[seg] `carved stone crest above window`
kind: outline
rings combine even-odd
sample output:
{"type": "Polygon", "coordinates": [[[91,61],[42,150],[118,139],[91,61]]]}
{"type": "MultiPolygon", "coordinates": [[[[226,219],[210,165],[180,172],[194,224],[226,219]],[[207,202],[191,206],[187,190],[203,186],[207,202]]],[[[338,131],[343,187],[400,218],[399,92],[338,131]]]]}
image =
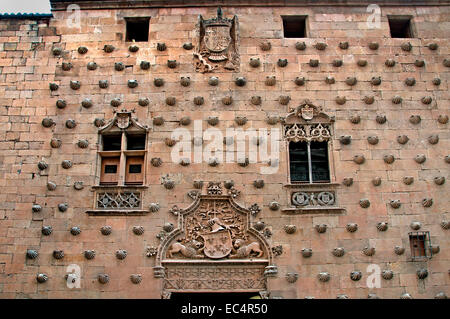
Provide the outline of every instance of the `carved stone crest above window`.
{"type": "Polygon", "coordinates": [[[103,126],[99,128],[99,133],[103,133],[107,131],[113,130],[114,128],[122,130],[130,129],[135,128],[136,130],[140,130],[146,132],[149,130],[148,126],[140,124],[137,118],[133,118],[131,114],[135,112],[135,110],[130,110],[123,109],[120,111],[114,111],[114,118],[107,123],[103,126]]]}
{"type": "Polygon", "coordinates": [[[238,50],[239,32],[239,28],[238,19],[236,15],[231,19],[223,17],[222,9],[219,7],[217,10],[217,17],[209,19],[204,19],[200,14],[197,26],[198,44],[194,53],[194,58],[196,71],[203,73],[212,72],[215,70],[224,71],[222,70],[239,71],[240,58],[238,50]]]}

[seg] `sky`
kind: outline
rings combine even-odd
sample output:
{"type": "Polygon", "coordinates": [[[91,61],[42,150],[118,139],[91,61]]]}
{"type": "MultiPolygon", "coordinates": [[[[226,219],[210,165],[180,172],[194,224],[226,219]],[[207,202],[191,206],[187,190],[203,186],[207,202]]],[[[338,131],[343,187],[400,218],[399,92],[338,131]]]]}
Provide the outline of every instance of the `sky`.
{"type": "Polygon", "coordinates": [[[0,0],[0,13],[50,13],[50,0],[0,0]]]}

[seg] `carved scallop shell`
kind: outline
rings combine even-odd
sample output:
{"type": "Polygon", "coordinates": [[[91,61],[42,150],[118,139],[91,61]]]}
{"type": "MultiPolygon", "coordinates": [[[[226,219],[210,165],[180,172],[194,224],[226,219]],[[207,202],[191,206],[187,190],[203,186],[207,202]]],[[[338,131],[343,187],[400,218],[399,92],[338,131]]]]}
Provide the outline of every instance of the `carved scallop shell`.
{"type": "Polygon", "coordinates": [[[239,158],[238,161],[238,165],[242,167],[247,167],[249,164],[249,158],[247,157],[245,158],[239,158]]]}
{"type": "Polygon", "coordinates": [[[72,162],[69,160],[63,160],[61,165],[63,165],[61,166],[65,169],[68,169],[72,167],[72,162]]]}
{"type": "Polygon", "coordinates": [[[379,231],[386,231],[388,228],[388,223],[386,222],[381,222],[377,223],[377,226],[376,226],[379,231]]]}
{"type": "Polygon", "coordinates": [[[431,207],[433,203],[433,199],[431,198],[424,198],[422,201],[422,206],[425,207],[431,207]]]}
{"type": "Polygon", "coordinates": [[[53,55],[56,56],[61,55],[63,51],[62,48],[58,47],[54,47],[52,50],[53,55]]]}
{"type": "Polygon", "coordinates": [[[142,279],[142,275],[140,274],[132,274],[131,276],[130,274],[130,279],[133,284],[137,284],[141,283],[142,279]]]}
{"type": "Polygon", "coordinates": [[[358,227],[359,226],[355,223],[350,223],[346,225],[346,230],[349,232],[353,232],[357,231],[358,227]]]}
{"type": "Polygon", "coordinates": [[[44,170],[48,168],[48,164],[46,162],[42,161],[39,161],[37,165],[39,170],[44,170]]]}
{"type": "Polygon", "coordinates": [[[150,101],[149,100],[148,98],[139,98],[138,103],[139,106],[148,106],[150,101]]]}
{"type": "Polygon", "coordinates": [[[404,247],[396,246],[395,245],[394,250],[395,254],[400,255],[401,255],[405,252],[405,248],[404,247]]]}
{"type": "Polygon", "coordinates": [[[292,234],[296,232],[297,228],[295,225],[286,225],[285,224],[284,229],[287,234],[292,234]]]}
{"type": "Polygon", "coordinates": [[[149,206],[149,211],[155,213],[155,212],[159,211],[160,207],[159,203],[155,202],[154,203],[150,203],[149,206]]]}
{"type": "Polygon", "coordinates": [[[388,67],[392,67],[395,66],[396,62],[394,59],[388,59],[385,61],[385,65],[388,67]]]}
{"type": "Polygon", "coordinates": [[[159,126],[163,125],[165,121],[163,117],[161,116],[157,116],[153,118],[153,124],[157,126],[159,126]]]}
{"type": "Polygon", "coordinates": [[[241,86],[239,87],[246,86],[244,85],[248,82],[247,81],[245,77],[238,77],[235,79],[235,83],[237,86],[241,86]]]}
{"type": "Polygon", "coordinates": [[[127,81],[127,86],[130,88],[136,88],[138,85],[138,81],[133,79],[127,81]]]}
{"type": "Polygon", "coordinates": [[[411,43],[410,42],[406,42],[401,44],[401,48],[403,51],[407,51],[407,52],[411,51],[412,47],[411,43]]]}
{"type": "Polygon", "coordinates": [[[269,209],[273,211],[275,211],[279,209],[280,208],[280,204],[276,201],[271,201],[269,204],[269,209]]]}
{"type": "Polygon", "coordinates": [[[405,176],[404,178],[403,176],[403,180],[402,178],[404,184],[409,185],[413,183],[414,181],[414,177],[412,176],[405,176]]]}
{"type": "Polygon", "coordinates": [[[443,65],[446,67],[450,67],[450,59],[444,59],[443,61],[443,65]]]}
{"type": "Polygon", "coordinates": [[[332,254],[336,257],[340,257],[344,256],[345,252],[345,249],[342,247],[337,247],[332,250],[332,254]]]}
{"type": "Polygon", "coordinates": [[[430,135],[428,138],[428,142],[431,144],[437,144],[439,140],[439,136],[436,134],[432,134],[434,135],[430,135]]]}
{"type": "Polygon", "coordinates": [[[66,101],[62,99],[58,99],[56,102],[56,107],[60,109],[62,109],[66,107],[67,105],[66,101]]]}
{"type": "Polygon", "coordinates": [[[190,77],[181,77],[180,82],[181,85],[185,87],[189,86],[191,81],[190,82],[190,77]]]}
{"type": "Polygon", "coordinates": [[[122,103],[121,99],[119,98],[115,98],[111,100],[110,103],[111,106],[116,107],[120,106],[122,103]]]}
{"type": "Polygon", "coordinates": [[[415,60],[414,65],[417,67],[423,67],[425,65],[425,61],[423,60],[415,60]]]}
{"type": "Polygon", "coordinates": [[[161,158],[160,158],[155,157],[151,159],[151,163],[153,165],[151,166],[158,167],[162,165],[162,161],[161,158]]]}
{"type": "Polygon", "coordinates": [[[224,187],[227,189],[231,189],[235,184],[233,180],[227,180],[225,181],[224,182],[224,187]]]}
{"type": "Polygon", "coordinates": [[[372,77],[371,82],[372,85],[380,85],[381,83],[381,77],[372,77]]]}
{"type": "Polygon", "coordinates": [[[408,136],[404,135],[399,135],[397,138],[397,142],[400,144],[406,144],[409,140],[408,136]]]}
{"type": "Polygon", "coordinates": [[[93,259],[94,257],[95,259],[95,254],[96,254],[94,250],[85,250],[84,253],[84,257],[89,260],[93,259]]]}
{"type": "Polygon", "coordinates": [[[319,42],[315,44],[314,47],[318,50],[325,50],[327,46],[327,44],[323,42],[319,42]]]}
{"type": "Polygon", "coordinates": [[[252,96],[251,99],[251,103],[254,105],[261,105],[262,100],[261,96],[252,96]]]}
{"type": "Polygon", "coordinates": [[[353,178],[349,177],[345,177],[347,178],[344,178],[342,184],[343,182],[343,185],[347,186],[351,186],[353,183],[353,178]]]}
{"type": "Polygon", "coordinates": [[[306,78],[304,77],[296,77],[294,81],[296,85],[301,86],[303,86],[305,84],[306,80],[306,78]]]}
{"type": "Polygon", "coordinates": [[[409,122],[413,124],[417,124],[421,122],[421,118],[420,115],[411,115],[409,119],[409,122]]]}
{"type": "Polygon", "coordinates": [[[104,45],[104,49],[103,47],[104,52],[109,53],[113,52],[115,49],[116,48],[112,45],[106,44],[108,45],[104,45]]]}
{"type": "Polygon", "coordinates": [[[433,254],[438,254],[440,251],[440,246],[438,245],[431,245],[431,250],[433,254]]]}
{"type": "Polygon", "coordinates": [[[346,97],[344,96],[337,96],[335,99],[336,103],[340,105],[342,105],[346,103],[346,97]]]}
{"type": "Polygon", "coordinates": [[[335,78],[331,76],[327,76],[325,79],[325,82],[328,84],[334,84],[335,82],[335,78]]]}
{"type": "Polygon", "coordinates": [[[276,82],[276,77],[274,76],[266,76],[265,83],[265,85],[270,86],[274,86],[276,82]]]}
{"type": "Polygon", "coordinates": [[[354,124],[356,124],[360,123],[361,117],[358,115],[352,115],[350,118],[350,122],[354,124]]]}
{"type": "Polygon", "coordinates": [[[204,104],[204,98],[201,96],[198,96],[194,97],[193,101],[195,105],[200,105],[204,104]]]}
{"type": "Polygon", "coordinates": [[[171,59],[167,60],[167,64],[168,68],[169,68],[173,69],[177,67],[177,61],[175,60],[169,60],[171,59]]]}
{"type": "Polygon", "coordinates": [[[345,136],[340,136],[339,140],[341,144],[345,145],[349,145],[351,142],[351,136],[347,135],[345,136]]]}
{"type": "Polygon", "coordinates": [[[357,65],[361,67],[363,67],[367,65],[367,60],[361,59],[360,59],[357,61],[357,65]]]}
{"type": "Polygon", "coordinates": [[[447,295],[443,292],[440,292],[435,295],[435,299],[448,299],[447,295]]]}
{"type": "Polygon", "coordinates": [[[102,88],[106,88],[110,85],[109,84],[108,80],[99,80],[99,87],[102,88]]]}
{"type": "Polygon", "coordinates": [[[54,250],[53,252],[53,256],[55,259],[59,259],[58,260],[63,258],[64,256],[64,251],[62,250],[54,250]]]}
{"type": "Polygon", "coordinates": [[[377,50],[379,48],[379,44],[376,42],[370,42],[368,45],[368,47],[372,50],[377,50]]]}
{"type": "Polygon", "coordinates": [[[369,144],[374,145],[378,144],[379,140],[378,136],[368,136],[368,138],[367,139],[369,144]]]}
{"type": "Polygon", "coordinates": [[[302,255],[304,258],[308,258],[311,257],[313,252],[311,248],[303,248],[301,251],[302,255]]]}
{"type": "Polygon", "coordinates": [[[52,232],[53,230],[51,226],[43,226],[41,230],[42,234],[46,236],[49,236],[52,232]]]}
{"type": "Polygon", "coordinates": [[[74,189],[78,190],[82,190],[84,187],[83,182],[81,181],[75,181],[74,184],[74,189]]]}
{"type": "Polygon", "coordinates": [[[319,60],[315,59],[310,59],[309,63],[310,67],[318,67],[319,65],[319,60]]]}
{"type": "Polygon", "coordinates": [[[112,227],[108,225],[104,226],[102,226],[100,230],[101,234],[106,236],[110,235],[112,231],[112,227]]]}
{"type": "Polygon", "coordinates": [[[70,229],[70,233],[74,236],[76,236],[80,234],[81,233],[81,229],[79,227],[75,226],[70,229]]]}
{"type": "Polygon", "coordinates": [[[290,102],[291,98],[290,96],[286,95],[282,95],[280,96],[279,96],[278,100],[281,105],[286,105],[290,102]]]}
{"type": "Polygon", "coordinates": [[[431,50],[437,50],[439,46],[438,45],[437,43],[430,43],[429,45],[428,43],[428,48],[431,50]]]}
{"type": "Polygon", "coordinates": [[[52,191],[56,189],[56,183],[49,181],[47,184],[47,189],[51,191],[52,191]]]}
{"type": "Polygon", "coordinates": [[[181,158],[179,164],[183,166],[187,166],[190,165],[191,162],[189,158],[181,158]]]}
{"type": "Polygon", "coordinates": [[[411,295],[409,293],[405,293],[401,295],[400,298],[401,299],[413,299],[411,295]]]}
{"type": "Polygon", "coordinates": [[[374,96],[365,96],[363,99],[364,102],[369,105],[373,104],[375,100],[374,96]]]}
{"type": "Polygon", "coordinates": [[[297,280],[299,275],[296,273],[287,273],[286,276],[286,280],[290,283],[295,283],[297,280]]]}
{"type": "Polygon", "coordinates": [[[411,77],[409,77],[405,79],[405,84],[408,86],[414,86],[416,82],[415,78],[411,77]]]}
{"type": "Polygon", "coordinates": [[[162,78],[155,78],[153,82],[155,83],[153,84],[157,87],[160,87],[164,85],[164,79],[162,78]]]}
{"type": "Polygon", "coordinates": [[[208,84],[211,86],[217,86],[219,83],[219,78],[215,76],[211,76],[208,81],[208,84]]]}
{"type": "Polygon", "coordinates": [[[395,209],[397,209],[401,207],[401,203],[400,200],[392,200],[389,202],[391,207],[395,209]]]}
{"type": "Polygon", "coordinates": [[[425,162],[426,158],[427,157],[423,154],[418,154],[417,156],[416,154],[415,161],[420,164],[421,164],[425,162]]]}
{"type": "Polygon", "coordinates": [[[167,47],[165,43],[163,42],[159,43],[157,43],[157,50],[160,51],[165,51],[167,47]]]}
{"type": "Polygon", "coordinates": [[[26,257],[29,259],[36,259],[38,256],[39,255],[37,251],[32,249],[28,249],[26,253],[26,257]]]}
{"type": "Polygon", "coordinates": [[[374,186],[378,186],[381,185],[381,177],[376,177],[372,179],[372,183],[374,186]]]}
{"type": "Polygon", "coordinates": [[[34,213],[41,212],[42,208],[41,205],[37,204],[33,204],[32,206],[32,210],[34,213]]]}
{"type": "Polygon", "coordinates": [[[219,118],[216,116],[209,116],[207,120],[208,124],[211,124],[209,125],[214,126],[218,124],[219,122],[219,118]]]}
{"type": "Polygon", "coordinates": [[[48,128],[56,124],[54,120],[50,118],[44,118],[41,123],[44,127],[48,128]]]}
{"type": "Polygon", "coordinates": [[[36,279],[38,283],[44,283],[48,280],[48,276],[45,274],[41,273],[37,275],[36,279]]]}
{"type": "Polygon", "coordinates": [[[373,247],[369,247],[367,246],[363,248],[363,253],[367,256],[373,256],[375,253],[375,248],[373,247]]]}
{"type": "Polygon", "coordinates": [[[338,46],[339,46],[340,49],[344,49],[344,50],[349,48],[349,44],[346,40],[345,42],[340,42],[338,46]]]}
{"type": "Polygon", "coordinates": [[[442,115],[442,114],[438,116],[438,119],[437,119],[440,124],[447,124],[449,119],[448,115],[442,115]]]}
{"type": "Polygon", "coordinates": [[[278,59],[277,64],[280,67],[286,67],[288,63],[288,60],[286,59],[280,59],[282,58],[278,59]]]}
{"type": "Polygon", "coordinates": [[[364,155],[358,154],[359,155],[355,155],[353,159],[353,161],[357,164],[363,164],[365,162],[365,158],[364,155]]]}
{"type": "Polygon", "coordinates": [[[391,155],[384,155],[383,158],[384,162],[388,164],[391,164],[395,161],[395,157],[394,156],[390,154],[391,155]]]}
{"type": "Polygon", "coordinates": [[[268,41],[264,41],[260,43],[260,46],[261,50],[265,51],[269,51],[271,48],[271,43],[268,41]]]}
{"type": "Polygon", "coordinates": [[[209,157],[208,164],[208,165],[214,167],[218,165],[219,163],[219,162],[218,158],[214,157],[210,158],[209,157]]]}
{"type": "Polygon", "coordinates": [[[77,81],[75,81],[71,80],[70,82],[70,86],[73,90],[77,90],[80,89],[81,85],[81,82],[77,81]]]}
{"type": "Polygon", "coordinates": [[[423,268],[418,270],[417,271],[417,277],[420,279],[425,279],[428,275],[428,270],[423,268]]]}
{"type": "Polygon", "coordinates": [[[315,228],[318,233],[325,233],[327,229],[327,225],[325,224],[319,224],[315,225],[315,228]]]}
{"type": "Polygon", "coordinates": [[[441,79],[439,78],[433,78],[432,83],[437,86],[441,84],[441,79]]]}
{"type": "Polygon", "coordinates": [[[296,42],[295,47],[298,50],[305,50],[306,48],[306,43],[304,42],[296,42]]]}
{"type": "Polygon", "coordinates": [[[73,68],[73,64],[69,62],[63,62],[61,66],[63,68],[61,69],[65,71],[69,71],[73,68]]]}
{"type": "Polygon", "coordinates": [[[264,187],[264,180],[260,179],[256,180],[253,183],[254,187],[259,189],[264,187]]]}
{"type": "Polygon", "coordinates": [[[100,274],[99,273],[98,278],[99,283],[103,284],[107,284],[108,283],[110,278],[109,275],[105,274],[100,274]]]}
{"type": "Polygon", "coordinates": [[[432,101],[432,97],[430,96],[426,96],[422,98],[421,101],[422,103],[428,105],[429,103],[430,105],[432,101]]]}
{"type": "Polygon", "coordinates": [[[146,61],[141,61],[140,66],[141,69],[144,70],[148,70],[150,67],[150,62],[146,61]]]}
{"type": "Polygon", "coordinates": [[[402,97],[401,97],[397,95],[393,97],[391,101],[392,101],[393,104],[400,104],[402,101],[402,97]]]}
{"type": "Polygon", "coordinates": [[[226,96],[222,98],[222,103],[225,105],[231,105],[233,103],[233,99],[232,96],[226,96]]]}
{"type": "Polygon", "coordinates": [[[359,203],[362,208],[366,208],[370,207],[370,201],[367,199],[361,199],[359,202],[359,203]]]}
{"type": "Polygon", "coordinates": [[[359,281],[362,277],[362,272],[360,271],[352,271],[350,274],[350,276],[351,280],[355,281],[359,281]]]}
{"type": "Polygon", "coordinates": [[[246,124],[248,120],[245,116],[236,116],[235,119],[236,124],[240,125],[241,126],[246,124]]]}
{"type": "Polygon", "coordinates": [[[175,182],[173,180],[167,179],[163,182],[163,184],[166,189],[170,189],[169,190],[174,188],[175,186],[175,182]]]}
{"type": "Polygon", "coordinates": [[[172,106],[174,106],[176,103],[176,98],[172,96],[168,96],[170,97],[166,97],[165,101],[167,105],[172,106]]]}
{"type": "Polygon", "coordinates": [[[256,57],[252,57],[249,62],[250,66],[254,67],[255,68],[260,66],[260,58],[256,57]]]}
{"type": "Polygon", "coordinates": [[[184,43],[182,47],[186,50],[192,50],[193,48],[193,44],[191,42],[188,42],[184,43]]]}
{"type": "Polygon", "coordinates": [[[439,185],[443,185],[445,182],[445,177],[443,176],[437,176],[439,177],[435,177],[434,180],[435,184],[439,185]]]}
{"type": "Polygon", "coordinates": [[[144,232],[144,227],[142,226],[133,226],[132,230],[135,235],[142,235],[144,232]]]}
{"type": "Polygon", "coordinates": [[[414,230],[419,230],[421,227],[421,223],[417,221],[414,221],[410,223],[410,228],[414,230]]]}
{"type": "Polygon", "coordinates": [[[105,125],[105,120],[100,118],[95,118],[94,123],[95,126],[97,127],[101,127],[105,125]]]}
{"type": "Polygon", "coordinates": [[[382,278],[386,280],[390,280],[392,279],[394,274],[392,270],[383,270],[382,273],[382,278]]]}
{"type": "Polygon", "coordinates": [[[191,118],[189,116],[185,116],[180,119],[180,124],[186,126],[190,124],[191,122],[191,118]]]}
{"type": "Polygon", "coordinates": [[[59,86],[57,83],[49,83],[49,88],[51,91],[55,91],[58,90],[59,86]]]}
{"type": "Polygon", "coordinates": [[[76,121],[72,119],[69,119],[65,122],[65,126],[70,129],[75,128],[77,124],[76,125],[76,121]]]}
{"type": "Polygon", "coordinates": [[[318,279],[322,282],[327,282],[329,281],[331,277],[329,273],[327,272],[320,272],[318,275],[318,279]]]}
{"type": "Polygon", "coordinates": [[[116,258],[120,260],[121,260],[125,259],[127,255],[127,251],[125,250],[117,250],[116,253],[116,258]]]}
{"type": "Polygon", "coordinates": [[[335,59],[334,61],[333,59],[332,65],[335,67],[341,67],[343,65],[343,61],[340,59],[335,59]]]}
{"type": "Polygon", "coordinates": [[[88,62],[87,67],[88,70],[96,70],[98,65],[96,64],[98,63],[94,62],[90,61],[92,62],[88,62]]]}
{"type": "Polygon", "coordinates": [[[386,121],[387,120],[385,115],[377,115],[376,118],[376,122],[379,124],[384,124],[386,121]]]}

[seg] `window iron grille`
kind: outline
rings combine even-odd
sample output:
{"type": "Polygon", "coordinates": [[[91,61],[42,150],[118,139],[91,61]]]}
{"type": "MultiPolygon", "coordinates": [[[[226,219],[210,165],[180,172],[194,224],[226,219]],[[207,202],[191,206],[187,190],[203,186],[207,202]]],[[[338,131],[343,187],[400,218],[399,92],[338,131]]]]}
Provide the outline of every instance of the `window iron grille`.
{"type": "Polygon", "coordinates": [[[411,257],[413,261],[429,259],[433,258],[432,257],[432,249],[431,244],[430,235],[428,231],[423,231],[419,232],[410,232],[409,235],[410,244],[411,252],[411,257]]]}

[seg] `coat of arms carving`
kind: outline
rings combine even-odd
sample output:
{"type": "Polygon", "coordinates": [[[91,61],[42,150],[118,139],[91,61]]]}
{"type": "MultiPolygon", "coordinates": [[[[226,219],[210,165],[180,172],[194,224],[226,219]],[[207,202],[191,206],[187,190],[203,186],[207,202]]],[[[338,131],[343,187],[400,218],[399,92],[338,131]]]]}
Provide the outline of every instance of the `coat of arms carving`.
{"type": "Polygon", "coordinates": [[[219,7],[217,11],[217,17],[209,19],[204,19],[200,14],[198,25],[198,31],[199,41],[194,56],[196,71],[204,73],[211,72],[217,69],[234,71],[238,71],[240,61],[238,49],[238,36],[239,30],[238,19],[236,15],[231,19],[225,18],[224,19],[222,9],[219,7]]]}

